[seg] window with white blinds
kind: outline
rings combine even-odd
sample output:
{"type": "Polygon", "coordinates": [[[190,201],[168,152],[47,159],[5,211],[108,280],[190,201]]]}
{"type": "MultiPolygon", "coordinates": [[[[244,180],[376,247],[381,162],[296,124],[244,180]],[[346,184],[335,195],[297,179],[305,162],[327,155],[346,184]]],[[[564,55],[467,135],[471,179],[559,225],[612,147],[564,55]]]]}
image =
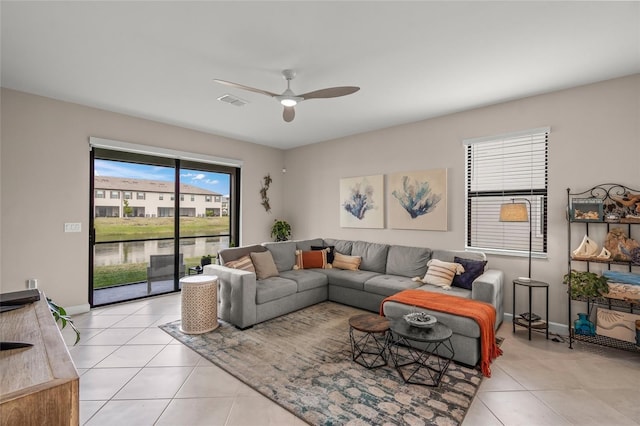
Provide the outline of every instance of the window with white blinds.
{"type": "Polygon", "coordinates": [[[529,246],[529,222],[499,222],[501,204],[510,202],[514,199],[527,199],[532,203],[529,217],[532,227],[532,252],[541,256],[547,252],[547,198],[548,176],[548,144],[549,128],[540,128],[505,135],[463,140],[466,147],[466,248],[501,254],[528,254],[529,246]]]}

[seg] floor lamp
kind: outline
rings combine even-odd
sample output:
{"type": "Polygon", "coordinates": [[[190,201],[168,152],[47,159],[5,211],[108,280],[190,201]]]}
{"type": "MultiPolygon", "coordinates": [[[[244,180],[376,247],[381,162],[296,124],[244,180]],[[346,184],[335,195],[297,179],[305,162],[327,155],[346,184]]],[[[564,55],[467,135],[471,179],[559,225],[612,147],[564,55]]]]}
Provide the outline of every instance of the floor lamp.
{"type": "Polygon", "coordinates": [[[529,249],[528,276],[527,278],[519,277],[520,280],[525,281],[530,281],[531,279],[532,240],[532,221],[530,220],[531,202],[525,198],[513,198],[510,203],[505,203],[501,205],[500,212],[500,216],[499,220],[502,222],[529,222],[529,249]],[[521,200],[526,202],[520,202],[516,203],[515,201],[521,201],[521,200]],[[527,210],[527,203],[529,207],[527,210]]]}

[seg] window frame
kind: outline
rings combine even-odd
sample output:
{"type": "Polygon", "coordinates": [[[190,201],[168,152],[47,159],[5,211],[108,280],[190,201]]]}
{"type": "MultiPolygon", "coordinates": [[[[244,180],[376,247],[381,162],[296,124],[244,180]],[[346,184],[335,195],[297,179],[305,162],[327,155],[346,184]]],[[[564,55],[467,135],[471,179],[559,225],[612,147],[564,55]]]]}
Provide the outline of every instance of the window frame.
{"type": "MultiPolygon", "coordinates": [[[[493,209],[512,200],[525,202],[524,197],[532,202],[528,206],[534,243],[531,257],[546,258],[548,251],[548,196],[549,186],[548,182],[549,166],[548,155],[550,127],[544,127],[499,135],[462,140],[465,150],[465,250],[511,256],[528,256],[529,230],[528,223],[515,224],[522,228],[518,232],[504,231],[514,223],[497,225],[491,222],[481,214],[474,213],[474,204],[479,208],[477,203],[485,201],[493,209]],[[543,158],[544,167],[531,166],[529,179],[545,182],[540,186],[532,184],[525,189],[516,183],[513,188],[503,184],[502,188],[477,188],[481,185],[473,181],[477,168],[483,168],[474,161],[473,145],[488,143],[500,144],[513,150],[516,142],[530,137],[530,145],[531,151],[529,155],[536,149],[535,159],[539,161],[543,158]],[[504,237],[499,237],[485,245],[477,244],[479,239],[489,240],[490,231],[480,231],[482,237],[475,237],[479,233],[474,230],[479,226],[484,228],[495,227],[501,228],[502,235],[507,234],[514,244],[508,244],[504,237]]],[[[502,173],[502,182],[512,182],[516,181],[518,167],[514,167],[502,173]]],[[[524,152],[518,157],[513,157],[513,151],[507,156],[495,156],[495,159],[503,161],[505,166],[507,160],[512,163],[516,163],[515,159],[527,160],[524,152]]],[[[499,207],[490,221],[499,221],[499,207]]]]}

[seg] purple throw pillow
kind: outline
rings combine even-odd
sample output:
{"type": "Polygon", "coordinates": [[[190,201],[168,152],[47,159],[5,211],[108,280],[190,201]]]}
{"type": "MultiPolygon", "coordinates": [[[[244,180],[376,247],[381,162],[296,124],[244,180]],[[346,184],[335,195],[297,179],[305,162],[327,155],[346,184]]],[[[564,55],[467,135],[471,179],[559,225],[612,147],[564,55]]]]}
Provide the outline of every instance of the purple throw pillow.
{"type": "Polygon", "coordinates": [[[487,261],[481,261],[455,257],[453,262],[461,264],[466,271],[460,275],[455,275],[452,284],[452,286],[471,290],[473,281],[481,275],[484,271],[487,261]]]}

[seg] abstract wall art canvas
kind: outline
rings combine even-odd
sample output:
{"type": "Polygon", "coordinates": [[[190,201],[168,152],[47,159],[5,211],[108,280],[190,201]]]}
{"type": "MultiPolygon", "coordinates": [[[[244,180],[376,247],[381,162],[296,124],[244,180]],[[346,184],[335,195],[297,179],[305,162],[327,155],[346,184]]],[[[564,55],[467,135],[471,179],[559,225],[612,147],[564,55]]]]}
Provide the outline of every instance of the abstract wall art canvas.
{"type": "Polygon", "coordinates": [[[340,179],[340,227],[367,228],[384,228],[384,175],[367,176],[344,178],[340,179]]]}
{"type": "Polygon", "coordinates": [[[447,231],[447,169],[435,169],[431,170],[396,173],[388,175],[389,207],[389,227],[396,229],[427,230],[447,231]]]}

